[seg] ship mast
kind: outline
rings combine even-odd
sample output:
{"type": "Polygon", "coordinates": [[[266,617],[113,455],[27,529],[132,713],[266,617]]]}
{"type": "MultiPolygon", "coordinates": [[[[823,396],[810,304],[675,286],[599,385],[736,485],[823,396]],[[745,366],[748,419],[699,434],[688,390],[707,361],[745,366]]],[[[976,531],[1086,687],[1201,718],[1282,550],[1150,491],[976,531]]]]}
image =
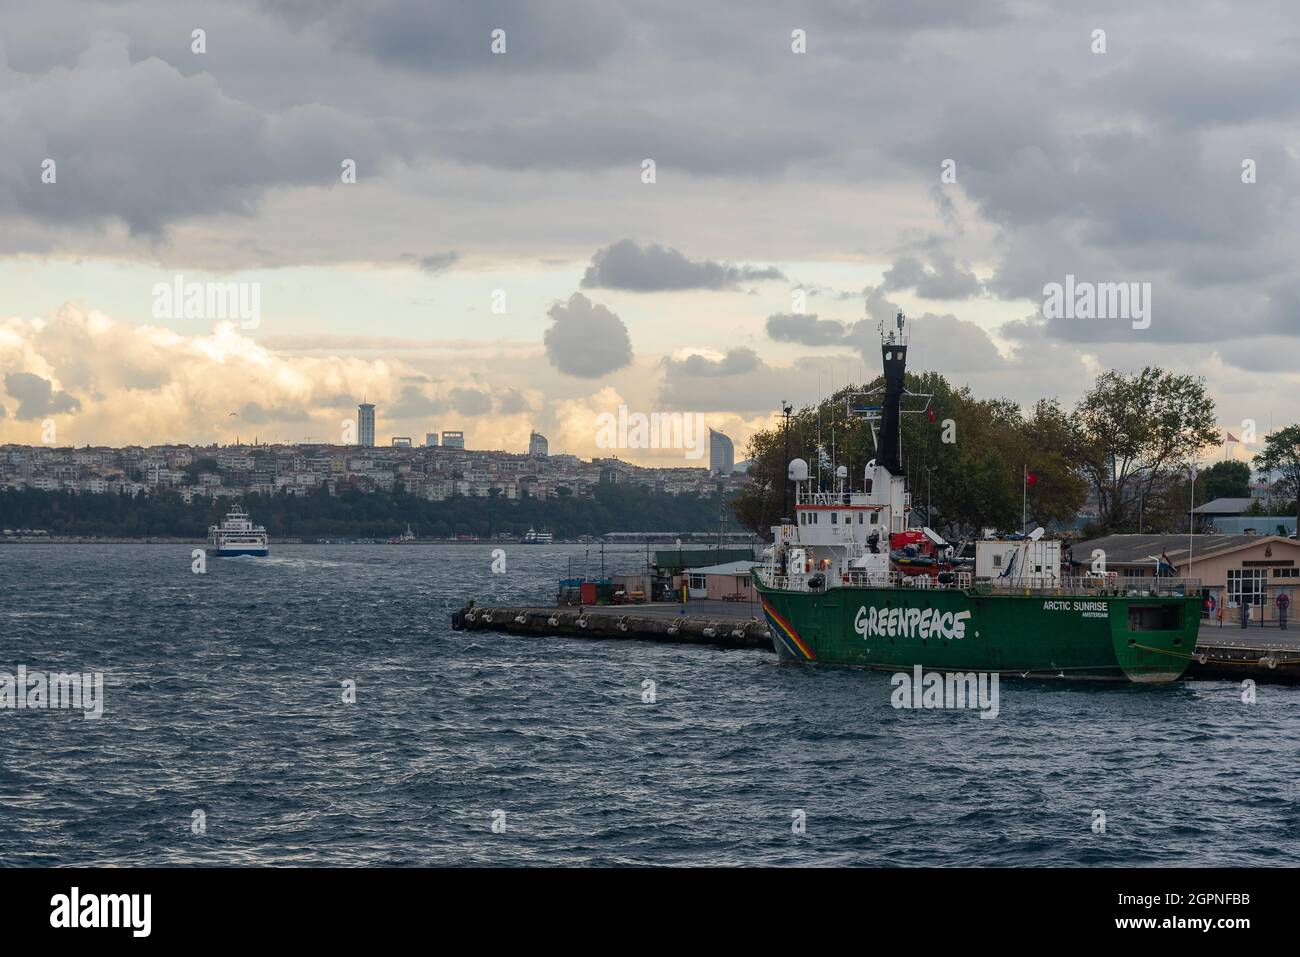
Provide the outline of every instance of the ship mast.
{"type": "Polygon", "coordinates": [[[897,329],[885,333],[882,326],[882,355],[885,383],[885,390],[881,413],[882,418],[876,460],[877,464],[895,476],[902,474],[900,461],[901,423],[901,400],[905,390],[905,377],[908,337],[904,332],[905,317],[901,311],[896,316],[897,329]]]}

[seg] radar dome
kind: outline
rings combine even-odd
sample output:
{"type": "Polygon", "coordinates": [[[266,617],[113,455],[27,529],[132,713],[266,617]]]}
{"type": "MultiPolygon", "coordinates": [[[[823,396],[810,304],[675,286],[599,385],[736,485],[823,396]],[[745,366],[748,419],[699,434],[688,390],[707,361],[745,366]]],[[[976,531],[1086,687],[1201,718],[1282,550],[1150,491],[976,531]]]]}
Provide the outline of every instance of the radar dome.
{"type": "Polygon", "coordinates": [[[836,468],[836,478],[842,480],[848,478],[848,468],[842,465],[836,468]]]}
{"type": "Polygon", "coordinates": [[[809,475],[808,463],[804,460],[800,458],[796,458],[789,463],[788,470],[788,480],[799,482],[807,480],[809,475]]]}

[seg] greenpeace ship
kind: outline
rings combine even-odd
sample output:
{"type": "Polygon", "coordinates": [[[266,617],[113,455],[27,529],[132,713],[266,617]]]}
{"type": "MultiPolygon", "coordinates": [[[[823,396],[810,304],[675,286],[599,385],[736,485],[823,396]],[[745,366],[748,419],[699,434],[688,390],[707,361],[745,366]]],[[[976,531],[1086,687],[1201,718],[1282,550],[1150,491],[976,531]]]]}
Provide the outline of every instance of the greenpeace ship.
{"type": "Polygon", "coordinates": [[[900,426],[904,397],[928,410],[930,397],[907,392],[904,381],[908,338],[900,312],[896,330],[882,331],[883,389],[847,399],[849,415],[871,423],[877,457],[866,466],[861,487],[854,488],[845,466],[834,468],[833,490],[819,488],[804,460],[796,458],[788,464],[788,479],[795,487],[794,517],[773,528],[773,543],[752,573],[777,654],[791,659],[885,669],[995,672],[1028,676],[1166,682],[1178,679],[1192,660],[1198,635],[1201,597],[1199,580],[1166,577],[1062,576],[1060,542],[1042,539],[1042,528],[1015,540],[977,540],[973,567],[955,562],[952,548],[930,528],[909,528],[912,510],[900,462],[900,426]]]}

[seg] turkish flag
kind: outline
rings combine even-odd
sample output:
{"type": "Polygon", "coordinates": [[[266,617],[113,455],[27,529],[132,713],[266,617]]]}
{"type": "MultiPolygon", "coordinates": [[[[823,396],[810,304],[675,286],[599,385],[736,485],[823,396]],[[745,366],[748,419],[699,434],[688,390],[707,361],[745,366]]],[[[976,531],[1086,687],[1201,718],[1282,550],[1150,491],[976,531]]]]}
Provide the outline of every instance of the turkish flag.
{"type": "Polygon", "coordinates": [[[1027,485],[1031,486],[1035,485],[1038,479],[1036,475],[1026,469],[1026,481],[1027,485]]]}
{"type": "Polygon", "coordinates": [[[935,411],[931,408],[927,408],[927,415],[930,422],[932,423],[936,421],[936,416],[935,411]]]}

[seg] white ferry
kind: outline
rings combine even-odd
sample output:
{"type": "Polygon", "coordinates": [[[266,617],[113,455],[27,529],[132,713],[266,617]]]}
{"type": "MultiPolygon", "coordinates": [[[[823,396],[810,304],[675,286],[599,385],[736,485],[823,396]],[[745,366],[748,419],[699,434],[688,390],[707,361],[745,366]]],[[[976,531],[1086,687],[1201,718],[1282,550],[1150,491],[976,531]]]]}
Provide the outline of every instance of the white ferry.
{"type": "Polygon", "coordinates": [[[553,533],[546,531],[537,531],[531,527],[522,539],[523,543],[532,544],[551,544],[554,538],[553,533]]]}
{"type": "Polygon", "coordinates": [[[404,532],[399,536],[392,537],[387,540],[387,544],[403,544],[417,541],[417,537],[411,528],[410,524],[408,523],[404,532]]]}
{"type": "Polygon", "coordinates": [[[269,555],[269,540],[265,527],[253,525],[248,515],[239,504],[234,504],[221,524],[210,526],[208,534],[208,554],[222,557],[243,555],[264,556],[269,555]]]}

